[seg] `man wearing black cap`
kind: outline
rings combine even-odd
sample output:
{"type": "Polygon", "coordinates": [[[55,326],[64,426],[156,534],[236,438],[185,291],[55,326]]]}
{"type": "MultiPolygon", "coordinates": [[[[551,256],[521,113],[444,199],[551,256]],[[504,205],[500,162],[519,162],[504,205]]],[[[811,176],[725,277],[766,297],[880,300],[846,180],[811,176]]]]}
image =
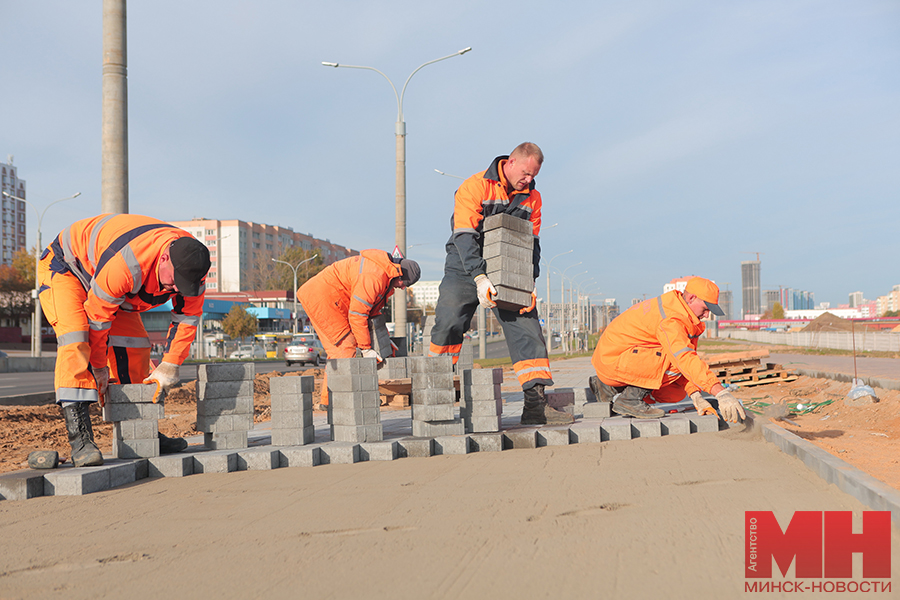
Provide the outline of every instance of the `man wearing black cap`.
{"type": "MultiPolygon", "coordinates": [[[[204,280],[211,263],[208,248],[185,231],[150,217],[125,214],[107,214],[78,221],[61,232],[42,255],[38,271],[42,309],[57,335],[58,347],[55,378],[56,398],[64,413],[74,466],[93,466],[103,464],[102,456],[94,442],[88,407],[91,402],[103,401],[109,381],[120,383],[158,382],[165,390],[178,382],[178,366],[186,359],[199,324],[203,306],[204,280]],[[138,313],[170,301],[172,305],[172,319],[160,365],[150,372],[150,342],[138,313]]],[[[176,452],[186,448],[185,440],[159,434],[160,453],[176,452]]]]}
{"type": "MultiPolygon", "coordinates": [[[[301,286],[297,292],[297,298],[301,303],[327,353],[329,358],[353,358],[360,349],[364,357],[373,357],[380,363],[384,358],[373,348],[368,326],[369,317],[378,316],[395,289],[403,289],[415,283],[420,278],[420,267],[415,261],[407,259],[394,259],[385,250],[362,250],[359,255],[333,263],[301,286]]],[[[327,386],[323,384],[321,404],[327,404],[327,386]]]]}

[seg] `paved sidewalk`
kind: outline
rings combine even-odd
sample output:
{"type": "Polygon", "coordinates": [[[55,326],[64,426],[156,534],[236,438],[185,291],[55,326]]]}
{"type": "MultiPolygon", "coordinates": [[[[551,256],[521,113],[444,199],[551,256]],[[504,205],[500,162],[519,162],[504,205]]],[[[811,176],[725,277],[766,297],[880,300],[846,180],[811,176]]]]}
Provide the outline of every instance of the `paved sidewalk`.
{"type": "MultiPolygon", "coordinates": [[[[772,353],[767,361],[781,364],[786,368],[810,370],[814,371],[845,374],[852,377],[854,373],[854,360],[852,356],[841,356],[790,354],[772,353]]],[[[856,359],[856,371],[860,378],[873,377],[883,379],[890,379],[900,381],[900,359],[869,357],[858,357],[856,359]]]]}

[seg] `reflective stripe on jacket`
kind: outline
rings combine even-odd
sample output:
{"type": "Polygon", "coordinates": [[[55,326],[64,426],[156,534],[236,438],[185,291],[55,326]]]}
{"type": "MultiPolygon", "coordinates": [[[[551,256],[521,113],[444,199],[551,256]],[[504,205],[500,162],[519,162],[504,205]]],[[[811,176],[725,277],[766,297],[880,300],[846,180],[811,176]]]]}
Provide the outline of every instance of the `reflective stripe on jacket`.
{"type": "Polygon", "coordinates": [[[390,281],[402,275],[400,265],[394,263],[390,255],[383,250],[362,250],[359,255],[333,263],[301,286],[297,293],[298,299],[313,323],[319,336],[325,338],[335,346],[351,330],[360,349],[372,348],[368,327],[368,317],[379,315],[387,300],[394,293],[390,281]]]}
{"type": "Polygon", "coordinates": [[[539,275],[540,249],[539,241],[542,201],[540,193],[534,189],[535,183],[531,182],[529,189],[509,195],[506,178],[503,174],[503,166],[509,157],[501,156],[494,159],[488,169],[465,180],[456,193],[454,213],[451,219],[452,235],[447,244],[447,252],[457,252],[467,273],[473,277],[486,273],[486,263],[483,257],[483,219],[489,216],[504,213],[530,221],[533,226],[534,241],[533,262],[535,280],[539,275]]]}
{"type": "Polygon", "coordinates": [[[116,311],[142,312],[165,303],[171,298],[173,302],[173,323],[169,330],[167,347],[162,360],[180,365],[188,355],[202,313],[204,284],[198,297],[186,297],[161,289],[158,272],[160,256],[176,238],[191,236],[188,232],[150,217],[127,214],[106,214],[78,221],[62,231],[44,253],[53,253],[51,272],[71,272],[80,280],[88,295],[84,305],[90,328],[91,365],[97,368],[107,365],[107,345],[110,328],[116,311]]]}
{"type": "Polygon", "coordinates": [[[696,352],[699,337],[706,327],[690,310],[679,291],[672,291],[633,306],[613,320],[603,333],[592,357],[592,363],[600,379],[609,385],[630,385],[655,390],[684,376],[688,381],[686,388],[688,395],[701,389],[708,392],[719,382],[696,352]]]}

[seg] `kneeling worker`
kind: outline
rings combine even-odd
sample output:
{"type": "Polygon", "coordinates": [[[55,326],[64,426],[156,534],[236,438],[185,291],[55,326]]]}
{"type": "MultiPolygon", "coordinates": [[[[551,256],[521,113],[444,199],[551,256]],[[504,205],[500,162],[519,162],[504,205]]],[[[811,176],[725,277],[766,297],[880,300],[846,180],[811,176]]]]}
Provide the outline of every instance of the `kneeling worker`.
{"type": "Polygon", "coordinates": [[[600,338],[591,360],[599,381],[592,377],[591,386],[599,401],[613,401],[613,412],[639,418],[657,418],[665,412],[652,406],[649,402],[676,403],[689,395],[700,414],[714,413],[712,406],[702,397],[701,390],[716,396],[722,418],[733,423],[746,417],[739,401],[719,383],[715,376],[697,354],[698,339],[706,328],[702,320],[712,313],[720,316],[724,314],[718,304],[719,289],[712,281],[694,276],[687,282],[684,292],[674,290],[631,307],[612,321],[600,338]]]}
{"type": "MultiPolygon", "coordinates": [[[[210,267],[210,255],[206,246],[182,229],[149,217],[127,214],[106,214],[78,221],[62,231],[42,254],[38,269],[41,306],[57,337],[58,348],[55,371],[56,399],[64,414],[74,467],[103,465],[103,458],[94,441],[88,404],[102,400],[111,381],[123,384],[157,382],[163,390],[179,383],[178,368],[187,357],[200,321],[205,289],[204,279],[210,267]],[[161,363],[151,372],[149,338],[138,313],[166,303],[170,298],[173,304],[172,319],[161,363]]],[[[160,453],[178,452],[188,447],[184,439],[159,435],[160,453]]]]}
{"type": "MultiPolygon", "coordinates": [[[[371,249],[361,251],[359,255],[338,261],[329,266],[302,285],[297,291],[297,296],[325,349],[329,359],[356,357],[357,349],[362,350],[362,356],[375,358],[378,363],[385,359],[373,349],[368,327],[369,317],[378,316],[395,289],[403,289],[417,282],[420,276],[420,267],[415,261],[408,259],[394,260],[390,254],[382,250],[371,249]]],[[[327,374],[321,390],[321,404],[328,404],[327,374]]]]}

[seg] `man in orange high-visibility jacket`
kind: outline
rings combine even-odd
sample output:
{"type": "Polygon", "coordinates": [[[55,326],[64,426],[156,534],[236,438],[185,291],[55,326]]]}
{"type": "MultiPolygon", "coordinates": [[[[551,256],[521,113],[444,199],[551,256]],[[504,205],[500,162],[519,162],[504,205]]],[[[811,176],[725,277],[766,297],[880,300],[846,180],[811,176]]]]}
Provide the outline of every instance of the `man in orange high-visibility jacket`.
{"type": "Polygon", "coordinates": [[[699,337],[705,329],[702,320],[712,313],[722,316],[723,312],[718,305],[719,289],[713,282],[699,277],[693,277],[687,283],[683,292],[675,290],[635,305],[614,319],[601,336],[591,360],[600,382],[591,377],[591,386],[599,401],[613,401],[612,410],[620,414],[641,418],[656,418],[665,412],[652,406],[652,402],[677,402],[689,395],[700,414],[714,413],[712,406],[702,397],[701,390],[717,396],[719,411],[724,419],[735,422],[745,417],[744,409],[738,400],[724,388],[696,352],[699,337]]]}
{"type": "MultiPolygon", "coordinates": [[[[94,442],[89,413],[89,404],[102,399],[110,380],[122,383],[156,382],[165,390],[179,382],[178,368],[187,357],[202,314],[205,277],[210,267],[209,250],[186,231],[150,217],[125,214],[107,214],[81,220],[62,231],[42,254],[38,271],[42,309],[57,335],[58,345],[55,378],[56,398],[64,414],[74,466],[102,465],[102,456],[94,442]],[[161,363],[150,373],[150,342],[138,314],[171,299],[173,304],[173,321],[170,327],[161,363]]],[[[169,438],[160,434],[160,453],[183,451],[187,444],[180,438],[169,438]]]]}
{"type": "MultiPolygon", "coordinates": [[[[300,287],[297,292],[297,296],[326,351],[329,359],[356,357],[357,348],[362,351],[363,357],[371,357],[380,362],[384,359],[372,347],[368,326],[369,317],[378,316],[394,289],[403,289],[419,280],[420,268],[416,262],[408,259],[393,259],[389,253],[381,250],[362,250],[359,255],[338,261],[327,267],[300,287]]],[[[321,404],[328,404],[327,378],[321,388],[321,404]]]]}
{"type": "Polygon", "coordinates": [[[500,309],[492,298],[496,290],[486,274],[486,262],[483,256],[483,221],[487,217],[503,213],[528,221],[532,224],[534,239],[533,261],[534,280],[539,276],[540,247],[539,240],[542,204],[541,194],[535,189],[534,179],[543,165],[543,153],[536,144],[526,142],[516,147],[509,155],[495,158],[488,169],[465,180],[456,193],[454,211],[451,221],[452,235],[446,245],[447,255],[436,308],[429,352],[431,356],[451,354],[456,365],[464,337],[478,305],[493,310],[503,328],[515,372],[524,392],[524,405],[521,424],[568,424],[574,420],[571,416],[548,405],[543,388],[553,384],[547,351],[536,308],[536,296],[532,293],[532,305],[519,311],[500,309]]]}

